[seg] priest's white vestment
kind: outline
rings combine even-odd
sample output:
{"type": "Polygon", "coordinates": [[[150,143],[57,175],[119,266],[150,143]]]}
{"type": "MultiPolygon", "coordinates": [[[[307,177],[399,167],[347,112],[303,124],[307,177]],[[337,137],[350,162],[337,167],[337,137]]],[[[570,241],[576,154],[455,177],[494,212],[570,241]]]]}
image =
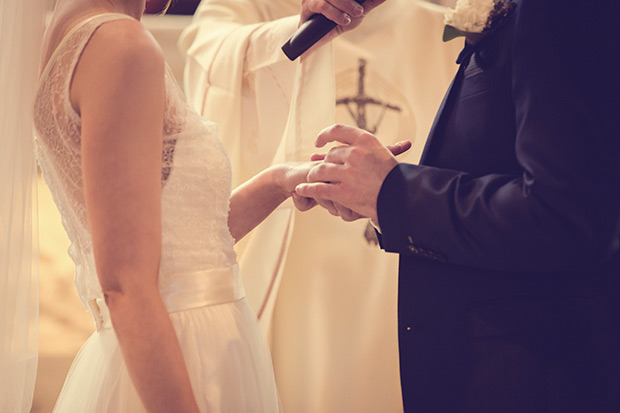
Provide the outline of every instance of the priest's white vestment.
{"type": "MultiPolygon", "coordinates": [[[[203,0],[179,44],[186,54],[185,89],[189,100],[202,115],[220,124],[219,134],[227,150],[233,167],[233,185],[237,185],[273,163],[309,159],[318,131],[336,122],[360,126],[375,133],[385,144],[407,139],[413,140],[413,148],[399,159],[417,163],[440,101],[456,69],[455,61],[461,44],[442,42],[444,8],[416,0],[390,0],[369,14],[359,27],[296,62],[290,62],[279,49],[298,26],[299,1],[291,0],[203,0]]],[[[402,412],[399,380],[396,307],[397,289],[397,256],[380,251],[366,220],[345,223],[318,207],[306,213],[296,212],[289,201],[238,244],[237,251],[249,301],[257,313],[270,344],[278,387],[285,412],[402,412]]]]}

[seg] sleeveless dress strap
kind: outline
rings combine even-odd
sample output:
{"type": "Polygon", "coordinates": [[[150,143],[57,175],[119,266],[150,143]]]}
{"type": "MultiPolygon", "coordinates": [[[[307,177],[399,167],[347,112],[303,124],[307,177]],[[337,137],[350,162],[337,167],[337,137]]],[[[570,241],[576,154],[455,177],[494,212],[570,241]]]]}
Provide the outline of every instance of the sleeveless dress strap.
{"type": "Polygon", "coordinates": [[[50,71],[54,66],[59,56],[64,50],[67,44],[79,34],[83,30],[87,33],[81,40],[80,44],[74,46],[75,53],[71,65],[71,69],[70,73],[72,73],[86,45],[98,27],[102,24],[111,21],[123,19],[131,19],[136,20],[132,17],[121,13],[103,13],[92,16],[80,21],[71,28],[58,44],[47,61],[39,77],[39,89],[42,82],[44,82],[50,71]]]}

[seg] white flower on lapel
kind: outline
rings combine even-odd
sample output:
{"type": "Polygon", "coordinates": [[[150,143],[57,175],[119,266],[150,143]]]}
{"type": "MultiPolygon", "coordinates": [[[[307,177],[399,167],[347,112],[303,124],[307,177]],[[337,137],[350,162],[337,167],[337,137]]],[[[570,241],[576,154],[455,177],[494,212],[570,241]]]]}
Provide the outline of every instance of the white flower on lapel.
{"type": "Polygon", "coordinates": [[[450,9],[445,16],[444,23],[457,29],[463,32],[474,33],[481,33],[487,25],[487,20],[495,6],[495,0],[458,0],[454,9],[450,9]]]}
{"type": "Polygon", "coordinates": [[[458,0],[454,9],[450,9],[446,14],[444,19],[445,27],[443,38],[444,41],[448,41],[460,36],[465,36],[469,42],[475,43],[481,38],[483,33],[489,31],[511,11],[515,4],[509,0],[458,0]]]}

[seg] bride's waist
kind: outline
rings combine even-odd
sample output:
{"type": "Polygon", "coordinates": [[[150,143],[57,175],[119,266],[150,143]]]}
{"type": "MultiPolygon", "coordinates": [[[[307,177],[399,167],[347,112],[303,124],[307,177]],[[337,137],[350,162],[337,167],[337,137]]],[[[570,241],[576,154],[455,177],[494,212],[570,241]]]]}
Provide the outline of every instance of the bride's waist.
{"type": "MultiPolygon", "coordinates": [[[[237,263],[230,267],[196,271],[172,275],[163,286],[159,288],[160,294],[166,308],[169,313],[232,302],[244,298],[245,294],[237,263]]],[[[94,298],[88,302],[91,311],[98,331],[105,328],[111,328],[112,326],[108,309],[103,298],[94,298]]]]}

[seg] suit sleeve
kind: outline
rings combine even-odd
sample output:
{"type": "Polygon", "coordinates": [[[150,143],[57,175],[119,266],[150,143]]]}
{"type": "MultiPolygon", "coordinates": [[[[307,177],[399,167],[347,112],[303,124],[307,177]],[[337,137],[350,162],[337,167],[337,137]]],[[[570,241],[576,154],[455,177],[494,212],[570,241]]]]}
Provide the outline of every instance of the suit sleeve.
{"type": "MultiPolygon", "coordinates": [[[[512,16],[515,20],[511,47],[512,97],[516,127],[515,153],[522,170],[519,175],[489,175],[476,177],[460,171],[405,164],[397,165],[384,180],[377,203],[383,246],[388,251],[424,256],[457,265],[508,271],[547,271],[586,268],[601,265],[618,251],[620,227],[620,139],[618,119],[620,90],[618,80],[617,45],[612,44],[614,23],[611,16],[619,16],[616,3],[602,0],[588,3],[551,0],[519,0],[512,16]]],[[[479,154],[482,163],[486,154],[479,154]]]]}

